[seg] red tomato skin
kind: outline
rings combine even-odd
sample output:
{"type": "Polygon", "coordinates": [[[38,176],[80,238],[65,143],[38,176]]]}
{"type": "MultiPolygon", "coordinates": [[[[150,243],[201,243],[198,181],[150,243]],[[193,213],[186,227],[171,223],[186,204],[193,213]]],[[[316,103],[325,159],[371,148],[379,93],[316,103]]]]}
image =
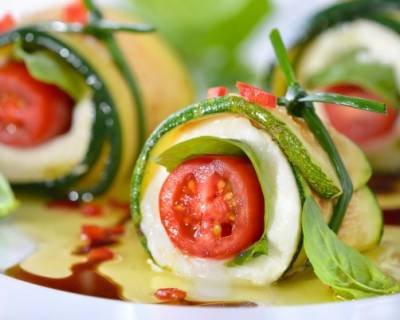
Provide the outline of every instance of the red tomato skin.
{"type": "Polygon", "coordinates": [[[188,294],[184,291],[176,288],[160,288],[159,290],[158,288],[154,294],[156,298],[162,301],[181,301],[185,299],[187,295],[188,294]]]}
{"type": "MultiPolygon", "coordinates": [[[[393,107],[387,105],[387,114],[380,114],[367,111],[333,105],[331,104],[324,104],[324,109],[331,124],[334,128],[348,137],[356,143],[362,146],[367,144],[372,141],[383,137],[391,131],[397,119],[397,113],[393,107]]],[[[383,99],[355,85],[345,84],[341,85],[336,85],[324,89],[324,91],[363,98],[384,102],[383,99]]]]}
{"type": "Polygon", "coordinates": [[[203,156],[185,161],[172,172],[163,184],[159,197],[160,217],[164,227],[170,239],[177,248],[187,255],[213,259],[224,259],[232,257],[247,248],[261,237],[264,227],[264,198],[255,171],[248,159],[241,157],[219,155],[217,156],[203,156]],[[218,195],[217,185],[220,180],[226,181],[231,186],[230,197],[235,203],[232,208],[227,200],[227,194],[218,195]],[[188,178],[194,179],[196,187],[190,192],[185,193],[188,178]],[[186,201],[185,213],[179,205],[180,198],[186,201]],[[234,221],[230,220],[233,215],[234,221]]]}
{"type": "Polygon", "coordinates": [[[218,87],[213,87],[208,89],[207,93],[207,97],[209,98],[213,98],[225,96],[227,94],[228,90],[226,87],[222,86],[216,86],[218,87]]]}
{"type": "Polygon", "coordinates": [[[10,62],[0,67],[0,143],[6,144],[17,147],[24,148],[35,146],[44,143],[58,135],[65,133],[70,127],[72,119],[72,110],[74,102],[70,97],[55,86],[43,83],[31,77],[24,64],[16,62],[10,62]],[[13,131],[8,130],[10,123],[15,127],[13,131]]]}
{"type": "Polygon", "coordinates": [[[277,100],[276,96],[252,85],[238,81],[236,84],[237,89],[238,88],[240,95],[248,101],[262,106],[268,108],[272,108],[270,109],[276,108],[277,100]]]}
{"type": "Polygon", "coordinates": [[[65,6],[62,12],[62,20],[68,22],[75,23],[79,23],[84,25],[88,23],[88,12],[82,0],[75,0],[74,2],[65,6]]]}
{"type": "Polygon", "coordinates": [[[0,18],[0,34],[9,31],[15,27],[16,25],[16,23],[12,15],[10,14],[5,14],[4,16],[0,18]]]}

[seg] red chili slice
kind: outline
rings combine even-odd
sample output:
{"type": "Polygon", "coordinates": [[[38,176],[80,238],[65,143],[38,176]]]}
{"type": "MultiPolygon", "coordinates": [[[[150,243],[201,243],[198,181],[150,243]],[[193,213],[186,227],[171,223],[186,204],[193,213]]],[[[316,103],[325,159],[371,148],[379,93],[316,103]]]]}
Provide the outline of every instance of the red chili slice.
{"type": "Polygon", "coordinates": [[[184,291],[176,288],[159,288],[154,294],[159,300],[166,301],[181,301],[185,299],[187,295],[188,294],[184,291]]]}
{"type": "Polygon", "coordinates": [[[1,18],[0,19],[0,33],[4,33],[14,28],[16,24],[16,23],[12,15],[10,14],[6,14],[1,18]]]}
{"type": "Polygon", "coordinates": [[[247,158],[234,156],[218,155],[214,156],[203,156],[188,160],[177,167],[168,177],[163,185],[159,196],[160,218],[169,237],[176,247],[186,254],[203,258],[223,259],[231,257],[246,249],[262,236],[264,225],[264,203],[262,191],[252,164],[247,158]]]}
{"type": "Polygon", "coordinates": [[[62,20],[68,22],[84,24],[88,23],[89,16],[88,18],[88,12],[82,0],[77,0],[72,3],[65,6],[62,12],[62,20]]]}
{"type": "Polygon", "coordinates": [[[103,213],[103,207],[99,204],[95,203],[91,202],[93,203],[87,203],[83,204],[82,208],[82,212],[84,216],[91,216],[93,217],[97,216],[101,216],[103,213]]]}
{"type": "Polygon", "coordinates": [[[237,89],[238,88],[240,95],[248,101],[268,108],[276,108],[277,100],[276,96],[273,95],[261,89],[256,87],[249,84],[238,81],[236,84],[237,89]]]}
{"type": "Polygon", "coordinates": [[[222,86],[216,86],[218,87],[213,87],[208,89],[207,93],[207,97],[210,98],[214,98],[224,96],[227,94],[228,90],[226,87],[222,86]]]}
{"type": "Polygon", "coordinates": [[[101,248],[97,248],[91,249],[91,250],[88,255],[88,261],[93,263],[100,262],[113,259],[114,257],[114,252],[110,249],[106,247],[99,247],[101,248]]]}

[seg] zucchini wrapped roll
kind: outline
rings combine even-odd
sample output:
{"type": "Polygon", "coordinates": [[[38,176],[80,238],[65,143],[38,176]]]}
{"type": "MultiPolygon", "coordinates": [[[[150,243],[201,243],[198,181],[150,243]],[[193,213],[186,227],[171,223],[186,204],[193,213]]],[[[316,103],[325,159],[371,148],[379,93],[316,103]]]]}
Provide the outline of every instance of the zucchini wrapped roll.
{"type": "MultiPolygon", "coordinates": [[[[58,27],[70,27],[61,22],[42,22],[63,17],[61,11],[50,11],[33,18],[30,22],[0,35],[0,170],[15,187],[70,197],[71,200],[86,199],[109,190],[112,185],[128,179],[139,150],[146,136],[162,119],[175,110],[191,101],[192,97],[191,83],[183,67],[156,35],[142,35],[118,32],[115,36],[97,28],[94,33],[74,32],[58,32],[58,27]]],[[[113,13],[107,14],[113,21],[105,21],[112,27],[117,25],[115,21],[130,21],[113,13]]],[[[82,28],[76,23],[70,25],[76,28],[82,28]]],[[[95,24],[89,24],[87,29],[94,28],[95,24]]]]}
{"type": "MultiPolygon", "coordinates": [[[[307,24],[304,32],[291,50],[291,58],[299,81],[309,91],[316,90],[384,101],[388,106],[388,112],[385,116],[352,109],[338,109],[327,103],[320,103],[317,107],[320,114],[328,123],[357,143],[366,153],[375,171],[382,174],[400,174],[400,119],[398,109],[400,105],[400,66],[399,62],[400,50],[400,2],[396,0],[354,0],[334,5],[316,14],[307,24]]],[[[278,69],[274,68],[270,76],[270,86],[275,93],[280,93],[285,87],[278,69]]]]}
{"type": "MultiPolygon", "coordinates": [[[[327,222],[331,216],[333,206],[343,189],[327,154],[317,141],[304,121],[289,114],[286,108],[275,106],[276,100],[270,101],[267,108],[235,95],[228,96],[209,99],[190,106],[172,115],[157,128],[147,141],[135,167],[132,183],[132,206],[133,218],[146,249],[158,266],[188,277],[225,277],[238,280],[246,280],[258,285],[271,283],[278,280],[287,272],[305,264],[304,254],[300,254],[302,246],[301,214],[306,190],[310,187],[313,196],[319,204],[327,222]]],[[[373,195],[366,185],[371,175],[371,168],[363,153],[353,142],[334,130],[329,129],[351,178],[355,191],[339,232],[340,238],[349,245],[359,250],[365,250],[373,247],[379,243],[382,230],[381,212],[373,195]]]]}

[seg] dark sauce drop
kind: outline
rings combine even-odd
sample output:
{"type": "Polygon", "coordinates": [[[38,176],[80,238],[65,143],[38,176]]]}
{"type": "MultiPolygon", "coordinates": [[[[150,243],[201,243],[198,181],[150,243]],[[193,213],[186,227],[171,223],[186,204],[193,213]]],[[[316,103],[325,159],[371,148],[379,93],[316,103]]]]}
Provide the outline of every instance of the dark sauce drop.
{"type": "Polygon", "coordinates": [[[84,263],[77,264],[72,267],[72,274],[66,278],[57,279],[40,276],[30,273],[24,270],[18,265],[9,268],[5,273],[9,276],[21,280],[46,287],[74,293],[112,299],[123,300],[120,287],[111,281],[97,273],[96,270],[98,263],[86,262],[84,263]]]}

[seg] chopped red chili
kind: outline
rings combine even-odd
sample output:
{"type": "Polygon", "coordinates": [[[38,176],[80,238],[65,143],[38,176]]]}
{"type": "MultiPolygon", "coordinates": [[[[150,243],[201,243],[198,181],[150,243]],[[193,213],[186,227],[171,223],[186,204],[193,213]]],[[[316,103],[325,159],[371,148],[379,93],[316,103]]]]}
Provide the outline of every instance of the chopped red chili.
{"type": "Polygon", "coordinates": [[[12,15],[10,14],[5,14],[4,16],[0,18],[0,33],[2,33],[6,32],[15,27],[16,23],[12,15]]]}
{"type": "Polygon", "coordinates": [[[81,228],[81,239],[89,242],[91,247],[101,246],[114,243],[117,241],[117,237],[123,234],[125,230],[124,231],[124,226],[120,225],[111,227],[102,227],[95,225],[83,225],[81,228]]]}
{"type": "Polygon", "coordinates": [[[88,20],[88,13],[86,8],[82,0],[77,0],[65,6],[62,12],[62,20],[69,22],[76,23],[87,24],[88,20]]]}
{"type": "Polygon", "coordinates": [[[93,203],[89,203],[83,204],[82,208],[82,212],[84,216],[91,216],[89,217],[99,216],[103,214],[103,209],[101,205],[91,202],[93,203]]]}
{"type": "Polygon", "coordinates": [[[226,95],[228,91],[226,87],[222,86],[216,86],[218,87],[213,87],[209,88],[207,92],[207,96],[208,98],[212,98],[224,96],[226,95]]]}
{"type": "Polygon", "coordinates": [[[90,251],[88,255],[88,260],[91,262],[99,262],[113,259],[114,255],[114,252],[110,249],[107,247],[102,247],[98,248],[95,248],[90,251]]]}
{"type": "Polygon", "coordinates": [[[161,288],[157,290],[154,294],[159,300],[166,301],[181,301],[185,299],[187,295],[188,294],[184,291],[176,288],[161,288]]]}
{"type": "Polygon", "coordinates": [[[249,84],[238,81],[236,84],[236,86],[238,89],[241,96],[248,101],[268,108],[275,108],[277,103],[277,97],[261,89],[256,87],[249,84]]]}

